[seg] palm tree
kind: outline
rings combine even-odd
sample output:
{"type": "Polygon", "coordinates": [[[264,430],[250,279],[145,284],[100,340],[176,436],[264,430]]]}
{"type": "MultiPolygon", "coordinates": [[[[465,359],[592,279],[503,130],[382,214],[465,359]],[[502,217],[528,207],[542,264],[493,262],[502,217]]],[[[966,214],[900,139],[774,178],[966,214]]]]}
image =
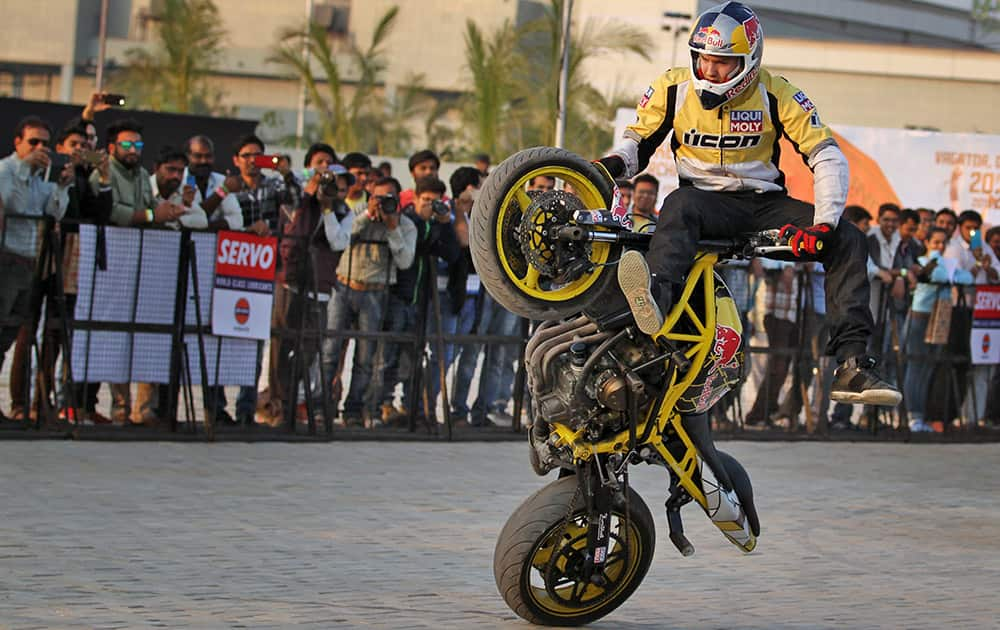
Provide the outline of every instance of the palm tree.
{"type": "Polygon", "coordinates": [[[522,83],[526,78],[524,57],[518,50],[519,31],[507,20],[491,35],[484,35],[472,20],[467,20],[465,38],[466,67],[471,77],[472,90],[466,94],[461,106],[462,117],[472,134],[472,145],[475,151],[486,153],[497,158],[508,154],[518,148],[513,141],[518,135],[520,121],[516,105],[523,91],[522,83]]]}
{"type": "Polygon", "coordinates": [[[382,155],[406,155],[412,152],[415,140],[414,128],[411,121],[418,120],[433,110],[436,102],[424,87],[425,78],[423,74],[415,74],[407,77],[401,85],[397,86],[386,94],[384,111],[379,115],[373,115],[370,120],[363,122],[362,128],[367,130],[367,135],[363,140],[364,145],[373,144],[375,153],[382,155]]]}
{"type": "Polygon", "coordinates": [[[216,67],[224,46],[226,32],[220,25],[221,21],[218,9],[212,0],[164,0],[162,14],[158,16],[157,44],[152,51],[135,48],[126,51],[127,66],[111,80],[112,84],[126,90],[133,105],[159,110],[186,113],[217,113],[223,110],[221,104],[222,92],[207,80],[216,67]]]}
{"type": "MultiPolygon", "coordinates": [[[[566,105],[568,110],[566,135],[568,148],[579,151],[588,149],[580,142],[590,136],[592,125],[596,123],[594,105],[602,106],[600,95],[592,86],[583,72],[584,65],[590,59],[613,54],[635,54],[646,60],[650,58],[647,51],[653,47],[652,38],[642,29],[618,21],[590,18],[581,26],[574,27],[570,48],[566,105]]],[[[530,79],[524,83],[533,87],[525,96],[530,99],[533,122],[532,126],[538,136],[530,140],[542,144],[553,144],[555,137],[555,129],[558,112],[558,90],[561,59],[563,0],[550,0],[540,17],[525,26],[525,33],[521,40],[521,50],[530,71],[530,79]]],[[[613,117],[609,120],[598,119],[605,125],[610,126],[613,117]]]]}
{"type": "Polygon", "coordinates": [[[368,48],[362,49],[352,42],[344,59],[334,51],[325,29],[312,22],[303,27],[287,29],[281,32],[269,60],[288,69],[291,75],[303,81],[306,87],[308,104],[315,109],[319,119],[318,127],[322,138],[340,151],[374,151],[376,147],[370,137],[362,138],[360,131],[364,122],[380,119],[371,98],[381,82],[388,65],[384,42],[393,29],[398,13],[398,6],[393,6],[379,19],[368,48]],[[315,72],[311,60],[318,64],[320,73],[315,72]]]}

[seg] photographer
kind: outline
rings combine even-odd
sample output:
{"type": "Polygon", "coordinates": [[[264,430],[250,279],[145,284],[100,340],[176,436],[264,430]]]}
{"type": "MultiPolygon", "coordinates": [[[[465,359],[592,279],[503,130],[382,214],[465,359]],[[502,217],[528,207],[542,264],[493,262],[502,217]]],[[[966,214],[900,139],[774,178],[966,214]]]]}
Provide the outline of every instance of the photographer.
{"type": "MultiPolygon", "coordinates": [[[[390,289],[387,329],[392,332],[415,331],[420,324],[418,308],[427,304],[428,276],[434,271],[432,256],[453,265],[459,258],[461,251],[455,230],[450,206],[442,201],[446,188],[444,183],[434,176],[417,180],[414,197],[414,203],[403,208],[403,215],[416,225],[417,234],[414,265],[398,273],[397,283],[390,289]]],[[[380,344],[377,376],[382,378],[380,405],[391,404],[397,382],[403,381],[402,407],[419,402],[419,397],[415,400],[409,391],[411,371],[419,367],[422,349],[415,349],[410,345],[387,341],[380,344]]],[[[432,429],[436,429],[435,411],[431,407],[426,418],[432,429]]],[[[418,418],[425,415],[418,412],[418,418]]]]}
{"type": "MultiPolygon", "coordinates": [[[[474,167],[464,166],[455,170],[449,179],[453,200],[448,202],[452,209],[453,223],[461,253],[454,263],[438,260],[436,281],[439,299],[442,334],[472,334],[475,326],[476,300],[479,284],[472,263],[469,247],[469,217],[475,199],[478,195],[482,174],[474,167]]],[[[432,340],[428,357],[429,373],[428,377],[429,399],[433,407],[440,391],[440,374],[436,343],[432,340]]],[[[444,345],[444,370],[446,375],[457,354],[463,352],[468,347],[473,354],[479,350],[475,344],[464,344],[460,346],[447,341],[444,345]]],[[[387,405],[382,406],[383,421],[398,420],[398,411],[387,405]]],[[[430,337],[438,332],[432,315],[428,320],[427,330],[430,337]]]]}
{"type": "MultiPolygon", "coordinates": [[[[306,153],[305,162],[307,178],[299,207],[289,215],[283,214],[279,224],[282,267],[277,280],[284,285],[283,300],[273,305],[275,327],[286,331],[279,344],[272,344],[268,389],[258,402],[258,416],[275,426],[280,424],[285,416],[285,403],[293,404],[297,383],[290,380],[300,366],[292,363],[298,355],[297,349],[299,330],[306,326],[313,332],[326,327],[330,294],[336,282],[336,267],[341,253],[349,243],[353,215],[339,195],[354,180],[341,165],[335,163],[336,156],[329,144],[313,144],[306,153]]],[[[305,339],[300,349],[306,370],[312,365],[318,346],[318,340],[305,339]]],[[[305,376],[299,371],[298,378],[305,376]]]]}
{"type": "MultiPolygon", "coordinates": [[[[393,178],[382,178],[375,183],[372,195],[364,210],[354,214],[349,248],[342,254],[337,267],[337,282],[332,293],[326,329],[337,331],[355,330],[375,333],[382,329],[385,289],[396,282],[397,269],[406,269],[413,264],[418,230],[410,218],[399,214],[400,184],[393,178]]],[[[377,345],[373,339],[357,339],[350,389],[344,402],[343,419],[346,426],[363,426],[362,410],[368,416],[374,409],[374,405],[365,408],[364,396],[370,384],[377,345]]],[[[337,363],[341,339],[330,338],[323,342],[323,357],[327,377],[339,380],[337,363]]],[[[335,387],[333,403],[339,402],[335,387]]]]}

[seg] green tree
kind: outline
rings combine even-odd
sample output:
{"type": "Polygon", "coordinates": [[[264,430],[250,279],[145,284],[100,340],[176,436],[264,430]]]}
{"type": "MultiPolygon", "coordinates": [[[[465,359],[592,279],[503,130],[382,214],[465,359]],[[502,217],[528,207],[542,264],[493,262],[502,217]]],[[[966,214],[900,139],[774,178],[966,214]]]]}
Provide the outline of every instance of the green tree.
{"type": "Polygon", "coordinates": [[[991,32],[1000,30],[1000,0],[974,0],[971,14],[974,22],[978,24],[981,29],[986,32],[991,32]]]}
{"type": "Polygon", "coordinates": [[[368,48],[363,49],[352,43],[343,57],[336,53],[324,28],[312,22],[303,27],[287,29],[281,32],[269,60],[287,69],[292,77],[300,79],[306,86],[307,104],[315,110],[319,119],[318,128],[323,140],[333,145],[339,151],[375,151],[377,147],[371,136],[362,133],[363,125],[381,117],[372,97],[381,83],[388,64],[384,42],[393,29],[398,13],[398,6],[394,6],[379,19],[368,48]],[[313,64],[318,65],[318,72],[314,70],[313,64]]]}
{"type": "MultiPolygon", "coordinates": [[[[585,65],[589,60],[610,55],[636,55],[649,61],[648,51],[653,45],[652,39],[644,30],[618,21],[590,18],[581,25],[574,24],[572,30],[568,73],[566,147],[577,152],[587,151],[593,125],[598,124],[608,127],[613,123],[613,114],[607,119],[607,111],[601,112],[607,104],[585,74],[585,65]]],[[[529,142],[548,145],[554,144],[556,121],[558,110],[558,90],[561,65],[563,0],[550,0],[541,17],[526,25],[525,34],[521,39],[521,49],[530,73],[524,84],[532,86],[525,94],[533,120],[531,126],[536,136],[529,138],[529,142]]]]}
{"type": "Polygon", "coordinates": [[[460,105],[463,121],[471,133],[471,146],[474,152],[483,152],[493,156],[506,155],[516,150],[522,119],[516,105],[521,100],[525,90],[521,83],[526,77],[525,60],[518,48],[521,33],[507,20],[491,34],[484,34],[472,20],[467,20],[465,38],[466,69],[471,76],[471,89],[463,98],[460,105]]]}
{"type": "Polygon", "coordinates": [[[368,137],[364,138],[364,145],[374,145],[374,152],[381,155],[406,155],[412,152],[416,138],[413,121],[419,120],[434,109],[436,102],[424,87],[424,74],[409,75],[401,84],[388,91],[384,100],[385,106],[380,115],[372,115],[368,121],[363,121],[362,128],[368,130],[368,137]]]}
{"type": "Polygon", "coordinates": [[[225,113],[221,104],[222,92],[210,81],[210,76],[216,68],[225,43],[226,31],[220,26],[221,20],[218,9],[212,0],[165,0],[156,31],[156,43],[152,50],[133,48],[126,51],[126,67],[110,79],[113,89],[119,89],[129,95],[131,105],[159,110],[186,113],[225,113]]]}

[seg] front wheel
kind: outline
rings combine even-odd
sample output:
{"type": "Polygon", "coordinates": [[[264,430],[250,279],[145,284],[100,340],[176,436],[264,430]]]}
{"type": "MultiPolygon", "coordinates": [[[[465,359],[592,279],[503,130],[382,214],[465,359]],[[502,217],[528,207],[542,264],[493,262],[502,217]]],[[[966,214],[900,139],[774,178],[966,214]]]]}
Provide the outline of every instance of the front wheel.
{"type": "Polygon", "coordinates": [[[471,215],[470,247],[474,265],[482,283],[497,302],[513,313],[533,320],[557,320],[579,313],[615,281],[614,267],[621,252],[619,244],[566,242],[556,238],[554,229],[572,222],[575,211],[610,208],[613,193],[611,185],[590,162],[566,150],[549,147],[537,147],[518,152],[496,166],[482,186],[471,215]],[[541,193],[526,190],[536,177],[548,177],[556,182],[556,191],[541,193]]]}
{"type": "Polygon", "coordinates": [[[608,557],[604,569],[604,584],[600,586],[583,580],[582,571],[587,544],[587,515],[577,476],[569,476],[547,485],[525,501],[509,518],[498,539],[494,556],[494,574],[499,591],[511,609],[527,621],[540,625],[573,626],[586,624],[605,616],[624,602],[640,584],[652,561],[655,543],[655,528],[652,515],[642,498],[630,488],[627,508],[623,495],[616,496],[612,512],[608,557]]]}

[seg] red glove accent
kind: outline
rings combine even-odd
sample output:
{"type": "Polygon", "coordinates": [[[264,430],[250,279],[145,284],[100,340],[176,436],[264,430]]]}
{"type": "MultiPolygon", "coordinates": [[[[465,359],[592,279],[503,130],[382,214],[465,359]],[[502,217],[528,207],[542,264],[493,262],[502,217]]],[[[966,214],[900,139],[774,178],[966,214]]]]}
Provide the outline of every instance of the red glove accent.
{"type": "Polygon", "coordinates": [[[787,239],[793,255],[799,257],[805,254],[816,255],[823,247],[824,237],[831,235],[832,227],[827,224],[820,224],[806,228],[800,228],[791,224],[787,224],[780,229],[780,238],[787,239]]]}

